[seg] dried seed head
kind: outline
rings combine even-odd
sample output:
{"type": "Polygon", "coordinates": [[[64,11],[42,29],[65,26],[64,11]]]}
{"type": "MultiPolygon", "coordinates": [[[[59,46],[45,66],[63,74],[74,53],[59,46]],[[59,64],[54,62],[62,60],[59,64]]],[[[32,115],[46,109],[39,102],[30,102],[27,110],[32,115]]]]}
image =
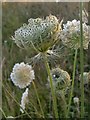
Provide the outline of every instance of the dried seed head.
{"type": "MultiPolygon", "coordinates": [[[[70,79],[70,75],[65,71],[59,68],[54,68],[56,69],[52,69],[51,72],[52,77],[53,81],[53,84],[56,89],[56,90],[60,90],[65,89],[70,85],[71,80],[70,79]]],[[[49,82],[49,77],[48,80],[49,82]]]]}

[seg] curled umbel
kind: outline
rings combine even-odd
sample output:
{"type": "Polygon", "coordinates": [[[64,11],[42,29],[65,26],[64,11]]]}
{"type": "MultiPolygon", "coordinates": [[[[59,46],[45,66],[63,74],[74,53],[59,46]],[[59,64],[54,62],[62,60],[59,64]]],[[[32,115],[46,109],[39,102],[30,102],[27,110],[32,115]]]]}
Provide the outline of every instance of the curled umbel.
{"type": "MultiPolygon", "coordinates": [[[[53,69],[52,68],[51,73],[53,81],[53,84],[56,90],[60,90],[65,89],[68,87],[69,87],[71,80],[70,81],[70,76],[67,71],[65,71],[61,69],[58,67],[53,69]]],[[[49,82],[49,77],[48,80],[49,82]]]]}

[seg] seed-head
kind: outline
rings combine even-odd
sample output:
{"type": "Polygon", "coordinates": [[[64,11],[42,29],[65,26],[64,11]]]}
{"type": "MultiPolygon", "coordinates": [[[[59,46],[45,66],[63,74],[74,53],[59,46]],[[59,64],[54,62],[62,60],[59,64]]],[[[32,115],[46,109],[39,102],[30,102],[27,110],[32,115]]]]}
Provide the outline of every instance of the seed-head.
{"type": "MultiPolygon", "coordinates": [[[[69,73],[59,68],[54,68],[56,69],[52,69],[51,72],[52,77],[53,81],[53,84],[56,90],[60,90],[65,89],[70,85],[71,80],[70,79],[70,75],[68,74],[69,73]]],[[[48,80],[49,82],[49,77],[48,80]]]]}

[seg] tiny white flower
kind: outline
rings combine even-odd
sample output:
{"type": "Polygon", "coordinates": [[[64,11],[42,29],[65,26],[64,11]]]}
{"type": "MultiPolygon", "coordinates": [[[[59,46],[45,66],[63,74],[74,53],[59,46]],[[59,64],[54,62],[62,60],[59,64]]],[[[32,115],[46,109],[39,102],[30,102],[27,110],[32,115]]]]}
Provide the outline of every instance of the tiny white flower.
{"type": "Polygon", "coordinates": [[[23,113],[25,112],[23,110],[25,110],[25,107],[28,102],[28,88],[26,88],[25,92],[23,93],[23,95],[22,94],[21,105],[20,105],[22,108],[20,108],[20,110],[23,113]],[[22,108],[24,108],[22,109],[22,108]]]}
{"type": "Polygon", "coordinates": [[[33,70],[31,65],[26,64],[23,62],[19,64],[20,63],[18,63],[14,65],[13,70],[10,76],[13,83],[20,88],[24,88],[29,85],[31,84],[29,83],[31,83],[34,78],[35,80],[34,70],[33,70]]]}
{"type": "Polygon", "coordinates": [[[75,104],[79,103],[79,98],[78,97],[74,97],[73,100],[73,101],[75,104]]]}

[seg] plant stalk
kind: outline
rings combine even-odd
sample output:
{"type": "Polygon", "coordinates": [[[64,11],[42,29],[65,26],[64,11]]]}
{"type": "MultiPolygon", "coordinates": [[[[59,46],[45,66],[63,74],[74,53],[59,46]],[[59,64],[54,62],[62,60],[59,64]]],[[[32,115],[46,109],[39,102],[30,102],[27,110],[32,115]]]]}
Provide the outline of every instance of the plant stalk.
{"type": "Polygon", "coordinates": [[[72,80],[71,93],[70,94],[68,107],[67,112],[66,118],[68,118],[70,110],[70,108],[72,100],[73,95],[74,85],[75,73],[76,66],[77,58],[77,50],[76,48],[75,53],[74,61],[73,72],[72,80]]]}
{"type": "Polygon", "coordinates": [[[43,52],[43,54],[45,65],[49,78],[51,91],[53,102],[53,106],[55,117],[55,118],[59,118],[58,114],[57,103],[55,94],[55,90],[53,84],[52,76],[51,76],[49,64],[47,58],[46,53],[44,54],[43,52]]]}
{"type": "Polygon", "coordinates": [[[1,107],[0,110],[5,118],[6,119],[7,118],[3,110],[2,109],[1,107]]]}
{"type": "Polygon", "coordinates": [[[82,18],[82,16],[83,4],[84,3],[80,2],[80,65],[81,77],[80,82],[81,96],[81,118],[84,118],[84,86],[83,73],[84,69],[83,68],[84,64],[83,59],[83,31],[82,18]]]}
{"type": "Polygon", "coordinates": [[[59,97],[60,102],[61,100],[60,105],[63,113],[61,114],[63,114],[63,118],[66,118],[67,112],[67,105],[65,95],[65,91],[64,90],[60,90],[59,92],[59,94],[60,92],[59,97]]]}
{"type": "Polygon", "coordinates": [[[39,97],[36,87],[34,82],[32,80],[33,85],[37,98],[39,104],[43,117],[43,119],[44,117],[45,119],[44,114],[41,103],[39,97]]]}
{"type": "Polygon", "coordinates": [[[2,85],[2,86],[4,89],[15,102],[18,106],[20,106],[22,110],[26,113],[29,118],[32,119],[31,117],[26,110],[23,109],[18,102],[12,95],[10,92],[9,94],[9,92],[3,84],[2,85]]]}

